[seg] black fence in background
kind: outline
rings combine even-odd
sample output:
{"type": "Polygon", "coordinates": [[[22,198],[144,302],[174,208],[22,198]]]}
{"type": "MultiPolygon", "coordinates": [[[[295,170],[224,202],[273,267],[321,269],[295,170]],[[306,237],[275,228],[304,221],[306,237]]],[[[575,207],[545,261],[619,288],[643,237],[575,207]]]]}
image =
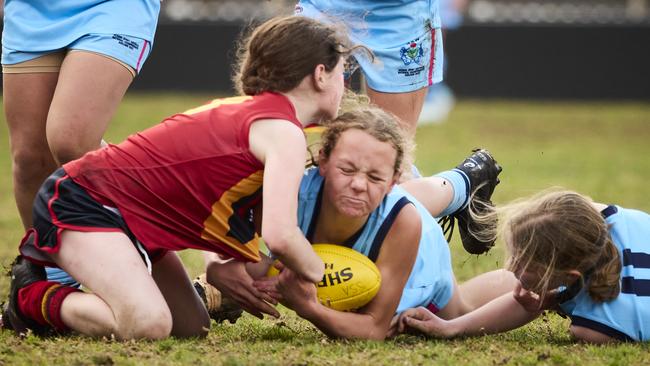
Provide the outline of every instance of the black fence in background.
{"type": "MultiPolygon", "coordinates": [[[[635,27],[621,26],[596,27],[588,26],[488,26],[470,25],[449,33],[445,45],[448,55],[447,81],[459,97],[493,98],[594,99],[633,99],[650,101],[650,27],[644,26],[635,27]]],[[[230,78],[236,41],[242,29],[239,24],[168,24],[159,25],[153,51],[142,72],[132,86],[132,90],[172,90],[228,93],[232,91],[230,78]]]]}
{"type": "MultiPolygon", "coordinates": [[[[556,99],[618,99],[650,101],[650,26],[536,26],[514,25],[469,25],[448,33],[445,44],[448,58],[447,81],[458,97],[493,98],[556,99]]],[[[231,74],[237,40],[243,26],[235,23],[162,23],[158,28],[153,50],[142,71],[132,85],[131,90],[205,92],[224,94],[232,93],[231,74]]]]}
{"type": "Polygon", "coordinates": [[[650,101],[650,27],[534,27],[530,26],[506,27],[489,26],[473,27],[468,26],[448,34],[446,46],[449,60],[447,80],[458,95],[476,97],[606,99],[638,99],[650,101]]]}

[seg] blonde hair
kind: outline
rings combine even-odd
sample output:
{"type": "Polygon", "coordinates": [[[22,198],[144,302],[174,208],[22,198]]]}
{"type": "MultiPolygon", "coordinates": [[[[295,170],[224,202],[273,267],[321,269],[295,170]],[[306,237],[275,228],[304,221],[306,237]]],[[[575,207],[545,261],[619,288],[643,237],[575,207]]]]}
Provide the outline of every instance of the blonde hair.
{"type": "Polygon", "coordinates": [[[618,251],[609,234],[608,227],[602,215],[593,206],[591,199],[576,192],[556,188],[541,192],[532,197],[493,209],[478,217],[480,221],[494,220],[494,215],[502,217],[499,227],[491,233],[482,233],[482,235],[496,237],[497,231],[505,239],[509,253],[507,268],[515,273],[521,273],[529,270],[543,273],[540,282],[530,289],[544,297],[549,290],[552,275],[566,273],[571,270],[577,270],[585,277],[588,293],[593,300],[599,302],[608,301],[617,297],[620,291],[620,274],[622,266],[618,251]]]}
{"type": "Polygon", "coordinates": [[[326,71],[331,72],[342,58],[346,58],[359,49],[370,52],[365,46],[353,46],[344,31],[338,26],[326,24],[316,20],[301,16],[274,17],[251,30],[247,36],[243,37],[239,44],[235,72],[233,76],[233,82],[237,91],[241,95],[255,95],[267,91],[286,92],[296,87],[306,75],[310,75],[319,64],[323,64],[326,71]]]}
{"type": "Polygon", "coordinates": [[[351,108],[326,124],[326,129],[322,135],[321,140],[321,150],[324,157],[329,158],[337,143],[341,135],[346,131],[352,129],[362,130],[382,142],[387,142],[393,147],[396,152],[396,158],[392,168],[395,173],[400,172],[402,162],[406,153],[410,151],[411,145],[408,139],[404,136],[395,116],[375,106],[365,104],[361,98],[355,108],[351,108]]]}

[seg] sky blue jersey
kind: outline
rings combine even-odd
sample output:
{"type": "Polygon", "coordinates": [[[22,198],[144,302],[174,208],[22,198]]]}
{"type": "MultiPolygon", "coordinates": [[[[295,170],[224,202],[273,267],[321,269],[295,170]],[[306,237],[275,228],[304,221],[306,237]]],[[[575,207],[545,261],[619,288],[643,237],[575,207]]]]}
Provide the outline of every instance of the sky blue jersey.
{"type": "MultiPolygon", "coordinates": [[[[386,196],[377,209],[372,212],[363,228],[343,244],[367,256],[372,260],[376,261],[383,241],[400,210],[407,204],[413,204],[420,214],[422,221],[422,229],[417,258],[406,284],[396,313],[398,313],[412,307],[433,305],[440,310],[449,302],[453,292],[454,280],[451,264],[450,250],[438,223],[418,201],[399,186],[395,186],[390,193],[386,196]]],[[[298,224],[305,235],[309,240],[313,235],[320,207],[320,199],[324,180],[317,168],[307,170],[301,182],[299,197],[298,218],[298,224]]]]}
{"type": "Polygon", "coordinates": [[[621,292],[616,299],[602,303],[593,301],[584,287],[575,297],[561,304],[561,308],[571,319],[573,325],[586,327],[620,340],[629,341],[650,341],[650,215],[641,211],[623,208],[616,206],[609,206],[602,212],[608,225],[610,234],[619,252],[623,267],[621,273],[621,292]]]}

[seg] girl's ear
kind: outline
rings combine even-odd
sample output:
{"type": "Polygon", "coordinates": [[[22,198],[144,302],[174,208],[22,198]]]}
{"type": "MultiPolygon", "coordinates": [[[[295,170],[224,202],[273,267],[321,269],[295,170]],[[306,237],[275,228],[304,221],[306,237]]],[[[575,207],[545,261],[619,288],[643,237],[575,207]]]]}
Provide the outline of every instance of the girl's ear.
{"type": "Polygon", "coordinates": [[[313,72],[313,82],[314,86],[317,91],[322,91],[325,87],[326,83],[327,73],[324,65],[322,64],[318,64],[315,68],[313,72]]]}
{"type": "Polygon", "coordinates": [[[390,189],[392,189],[399,181],[402,175],[402,171],[400,170],[394,173],[393,177],[392,181],[390,185],[390,189]]]}

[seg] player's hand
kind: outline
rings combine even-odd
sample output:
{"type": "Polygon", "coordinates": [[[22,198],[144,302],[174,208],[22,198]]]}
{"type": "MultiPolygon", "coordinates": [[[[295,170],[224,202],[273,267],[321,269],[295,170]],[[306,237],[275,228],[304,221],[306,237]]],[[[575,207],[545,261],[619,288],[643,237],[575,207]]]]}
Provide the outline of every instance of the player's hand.
{"type": "Polygon", "coordinates": [[[244,310],[261,319],[264,313],[278,318],[280,315],[273,305],[277,305],[277,300],[265,293],[256,289],[253,284],[253,278],[247,273],[244,262],[233,261],[225,263],[213,263],[208,266],[206,273],[207,281],[217,289],[237,302],[244,310]]]}
{"type": "Polygon", "coordinates": [[[441,338],[449,338],[454,336],[453,332],[448,321],[441,319],[422,306],[421,307],[408,309],[399,315],[399,319],[397,323],[397,329],[399,333],[410,332],[417,332],[425,334],[429,336],[441,338]]]}
{"type": "Polygon", "coordinates": [[[540,311],[554,309],[557,305],[555,298],[556,293],[557,295],[557,290],[549,291],[543,299],[536,293],[523,288],[520,282],[518,282],[513,292],[513,297],[527,312],[534,313],[539,313],[540,311]]]}
{"type": "MultiPolygon", "coordinates": [[[[264,276],[255,280],[253,284],[258,290],[264,292],[270,296],[278,302],[282,302],[282,295],[278,289],[279,276],[277,275],[270,277],[264,276]]],[[[272,265],[280,272],[284,271],[284,267],[280,261],[276,261],[272,265]]]]}
{"type": "Polygon", "coordinates": [[[279,279],[277,275],[272,277],[263,277],[258,279],[254,281],[253,285],[254,285],[256,289],[266,294],[271,297],[277,302],[282,302],[282,295],[277,288],[279,279]]]}
{"type": "Polygon", "coordinates": [[[394,315],[390,323],[389,328],[387,332],[386,338],[391,338],[395,337],[400,333],[398,327],[399,326],[401,313],[400,314],[394,315]]]}
{"type": "Polygon", "coordinates": [[[298,315],[302,315],[309,311],[311,306],[318,302],[317,293],[315,284],[292,271],[288,268],[284,268],[277,277],[278,279],[277,287],[276,287],[282,298],[282,304],[295,311],[298,315]]]}

